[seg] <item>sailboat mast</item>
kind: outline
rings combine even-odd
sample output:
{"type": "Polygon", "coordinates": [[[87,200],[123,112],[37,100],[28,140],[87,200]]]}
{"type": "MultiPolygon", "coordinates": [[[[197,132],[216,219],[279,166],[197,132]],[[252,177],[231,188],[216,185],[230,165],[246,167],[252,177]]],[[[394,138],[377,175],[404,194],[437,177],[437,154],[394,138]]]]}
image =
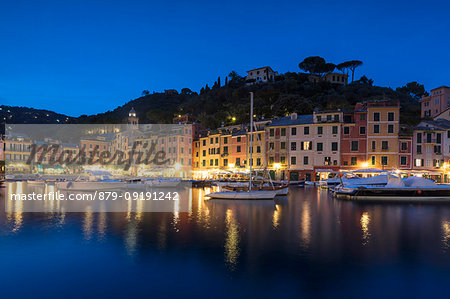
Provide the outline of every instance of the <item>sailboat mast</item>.
{"type": "Polygon", "coordinates": [[[252,167],[253,161],[252,157],[253,153],[253,92],[250,92],[250,157],[249,161],[250,167],[249,166],[250,171],[249,190],[250,191],[251,191],[252,185],[252,167]]]}

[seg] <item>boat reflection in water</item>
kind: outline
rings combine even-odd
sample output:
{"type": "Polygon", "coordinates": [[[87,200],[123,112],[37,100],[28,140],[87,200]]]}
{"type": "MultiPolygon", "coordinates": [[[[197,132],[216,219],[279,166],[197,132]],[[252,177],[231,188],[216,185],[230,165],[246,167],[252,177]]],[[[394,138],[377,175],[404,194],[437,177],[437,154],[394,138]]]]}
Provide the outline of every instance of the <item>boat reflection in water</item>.
{"type": "MultiPolygon", "coordinates": [[[[215,297],[231,297],[239,290],[240,296],[279,297],[281,287],[284,297],[313,296],[336,296],[357,297],[370,291],[373,296],[416,295],[418,277],[426,277],[426,283],[419,285],[422,292],[448,292],[450,277],[450,207],[446,205],[430,205],[383,203],[363,203],[333,199],[326,190],[292,188],[287,197],[277,198],[273,201],[208,201],[203,197],[215,189],[194,189],[186,194],[190,207],[189,212],[145,213],[146,202],[130,202],[123,212],[112,213],[87,211],[79,213],[62,212],[57,202],[49,204],[47,213],[23,213],[20,201],[11,202],[2,197],[2,204],[13,205],[14,212],[0,211],[0,245],[2,266],[3,296],[19,296],[27,294],[25,288],[16,288],[14,283],[19,276],[34,290],[50,297],[69,292],[78,296],[89,296],[96,292],[108,296],[160,296],[179,295],[202,296],[213,293],[215,297]],[[67,281],[67,277],[75,281],[83,281],[87,284],[83,288],[67,281]],[[52,288],[45,287],[51,274],[52,288]],[[86,281],[87,273],[96,279],[86,281]]],[[[33,188],[46,188],[52,190],[51,186],[29,186],[25,183],[11,183],[4,186],[12,192],[27,192],[33,188]]]]}

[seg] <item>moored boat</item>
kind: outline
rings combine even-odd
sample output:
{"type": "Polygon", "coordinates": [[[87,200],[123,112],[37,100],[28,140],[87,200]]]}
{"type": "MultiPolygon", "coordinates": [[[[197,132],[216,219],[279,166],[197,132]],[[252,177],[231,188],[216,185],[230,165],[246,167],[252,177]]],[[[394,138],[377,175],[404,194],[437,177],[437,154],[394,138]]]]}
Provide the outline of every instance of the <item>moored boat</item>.
{"type": "MultiPolygon", "coordinates": [[[[289,191],[289,186],[285,185],[281,185],[279,186],[256,186],[252,187],[252,190],[257,191],[275,191],[276,195],[287,195],[289,191]]],[[[226,190],[235,191],[249,191],[249,190],[248,186],[237,187],[229,186],[223,186],[222,188],[226,190]]]]}
{"type": "Polygon", "coordinates": [[[436,185],[433,181],[419,177],[411,177],[404,179],[389,175],[389,182],[384,186],[356,185],[341,185],[334,189],[335,196],[339,199],[343,199],[361,201],[386,201],[409,202],[446,202],[450,203],[450,185],[436,185]]]}
{"type": "Polygon", "coordinates": [[[215,192],[205,195],[205,197],[208,197],[212,199],[219,199],[252,200],[273,200],[277,194],[275,190],[269,191],[257,191],[251,190],[253,191],[231,191],[215,192]]]}

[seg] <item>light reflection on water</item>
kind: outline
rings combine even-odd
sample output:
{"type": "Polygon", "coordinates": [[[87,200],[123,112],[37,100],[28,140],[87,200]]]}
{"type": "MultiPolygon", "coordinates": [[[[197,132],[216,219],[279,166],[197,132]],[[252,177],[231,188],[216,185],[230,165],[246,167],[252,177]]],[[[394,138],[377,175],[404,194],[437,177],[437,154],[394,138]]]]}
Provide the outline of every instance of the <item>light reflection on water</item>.
{"type": "MultiPolygon", "coordinates": [[[[414,273],[435,278],[439,281],[450,279],[450,274],[444,271],[450,266],[450,206],[437,205],[363,204],[335,200],[329,197],[326,191],[315,189],[292,189],[287,197],[269,201],[254,201],[250,202],[205,200],[203,196],[215,190],[210,188],[192,190],[189,194],[190,213],[179,212],[174,201],[174,213],[143,213],[143,201],[130,201],[124,213],[94,213],[88,209],[82,213],[60,213],[57,202],[48,205],[49,213],[22,213],[20,201],[10,202],[2,198],[8,208],[13,204],[14,213],[0,210],[0,249],[9,256],[19,250],[26,250],[16,257],[18,264],[28,253],[45,264],[52,264],[52,258],[45,251],[65,242],[72,244],[64,249],[74,251],[67,259],[83,269],[90,269],[92,264],[101,263],[108,266],[101,274],[120,284],[119,277],[112,276],[113,272],[148,273],[176,273],[186,269],[197,271],[195,275],[185,275],[184,279],[193,283],[200,280],[220,295],[225,296],[229,278],[237,277],[252,295],[269,295],[258,289],[260,285],[269,286],[286,285],[291,279],[297,282],[289,285],[287,293],[332,294],[327,292],[337,291],[337,285],[353,285],[357,281],[362,286],[377,282],[393,273],[414,273]],[[305,285],[329,285],[327,288],[301,287],[305,285]],[[389,261],[389,267],[383,268],[384,261],[389,261]],[[39,245],[40,252],[32,252],[39,245]],[[30,248],[25,248],[20,245],[27,244],[30,248]],[[426,264],[426,271],[420,267],[426,264]]],[[[24,192],[25,183],[5,185],[12,192],[24,192]]],[[[14,263],[4,264],[3,273],[14,271],[14,263]]],[[[408,276],[396,275],[395,279],[404,279],[403,285],[409,283],[408,276]]],[[[157,280],[147,286],[164,285],[164,281],[157,280]]],[[[54,186],[45,186],[46,192],[54,191],[54,186]]],[[[5,282],[9,278],[5,275],[0,274],[5,282]]],[[[27,264],[36,262],[26,259],[27,264]]]]}

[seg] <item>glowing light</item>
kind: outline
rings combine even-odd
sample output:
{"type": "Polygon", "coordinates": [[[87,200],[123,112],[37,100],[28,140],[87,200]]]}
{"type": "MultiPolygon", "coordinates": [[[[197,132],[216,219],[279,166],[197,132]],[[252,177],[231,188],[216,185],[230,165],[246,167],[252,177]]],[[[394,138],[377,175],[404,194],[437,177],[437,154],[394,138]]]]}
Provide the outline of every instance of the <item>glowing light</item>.
{"type": "Polygon", "coordinates": [[[370,217],[368,213],[366,212],[365,211],[362,215],[360,220],[362,232],[363,232],[363,245],[365,245],[369,242],[370,234],[369,227],[370,221],[370,217]]]}
{"type": "Polygon", "coordinates": [[[362,168],[368,168],[369,164],[368,162],[363,162],[361,165],[362,168]]]}
{"type": "Polygon", "coordinates": [[[232,120],[233,122],[236,121],[236,117],[232,117],[232,120]]]}
{"type": "Polygon", "coordinates": [[[181,166],[179,163],[176,163],[174,166],[175,170],[180,170],[181,166]]]}
{"type": "Polygon", "coordinates": [[[281,168],[281,164],[279,163],[274,163],[273,166],[275,169],[280,169],[281,168]]]}
{"type": "Polygon", "coordinates": [[[235,164],[233,163],[229,163],[228,166],[230,168],[234,168],[235,166],[235,164]]]}

